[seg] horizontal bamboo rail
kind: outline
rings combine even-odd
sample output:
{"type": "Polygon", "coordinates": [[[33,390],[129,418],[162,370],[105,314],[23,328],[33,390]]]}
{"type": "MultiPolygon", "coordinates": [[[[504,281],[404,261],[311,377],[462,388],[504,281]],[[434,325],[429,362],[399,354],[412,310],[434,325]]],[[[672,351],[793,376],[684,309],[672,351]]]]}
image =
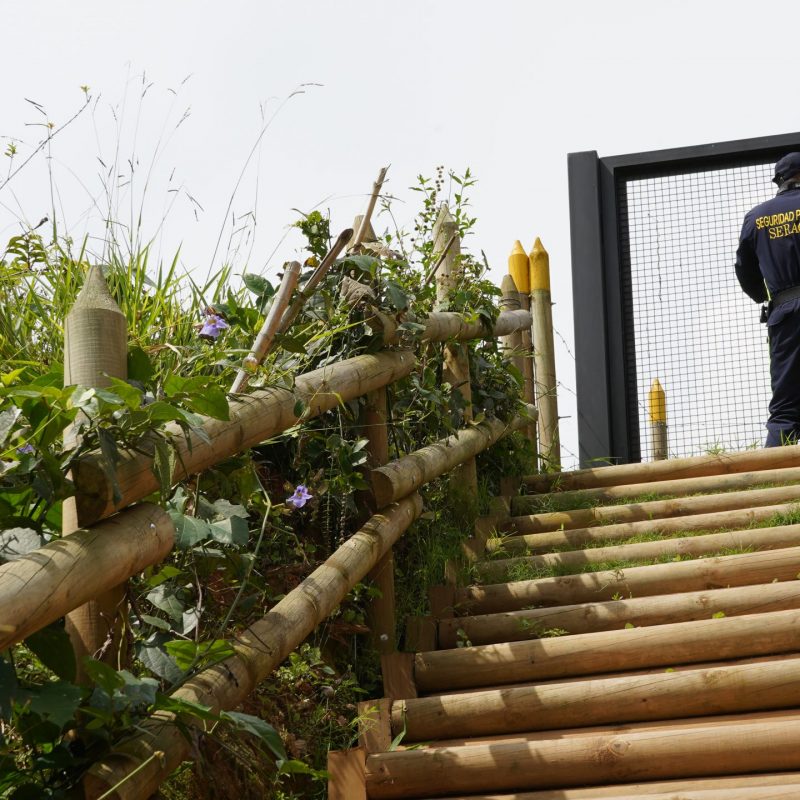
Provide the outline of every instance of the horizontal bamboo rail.
{"type": "Polygon", "coordinates": [[[800,444],[778,448],[770,448],[666,460],[662,462],[651,462],[598,467],[578,470],[567,473],[526,476],[522,483],[532,492],[547,492],[555,490],[572,490],[616,485],[626,483],[642,483],[659,480],[689,478],[751,471],[755,470],[797,467],[800,463],[800,444]]]}
{"type": "Polygon", "coordinates": [[[419,653],[414,657],[414,675],[417,688],[420,693],[486,686],[548,680],[632,670],[794,652],[800,651],[800,610],[788,610],[742,616],[673,623],[651,627],[581,634],[569,636],[419,653]]]}
{"type": "Polygon", "coordinates": [[[517,416],[509,423],[496,419],[486,420],[479,424],[461,430],[449,437],[370,471],[371,482],[378,507],[382,507],[407,495],[426,483],[450,471],[460,464],[491,446],[508,433],[526,426],[535,415],[535,408],[528,406],[528,417],[517,416]]]}
{"type": "Polygon", "coordinates": [[[502,688],[483,691],[396,701],[391,708],[392,736],[405,731],[403,742],[487,736],[510,733],[673,719],[730,713],[790,708],[800,704],[800,683],[797,679],[799,660],[791,660],[716,667],[678,672],[592,679],[566,683],[502,688]]]}
{"type": "Polygon", "coordinates": [[[532,533],[571,529],[607,523],[633,522],[723,511],[746,509],[783,503],[800,501],[800,486],[791,485],[764,489],[755,489],[738,492],[731,492],[608,506],[559,512],[547,512],[529,515],[518,514],[518,510],[532,498],[520,497],[512,499],[512,515],[510,524],[521,532],[532,533]]]}
{"type": "Polygon", "coordinates": [[[732,616],[800,608],[800,584],[795,581],[780,582],[674,594],[534,609],[526,609],[438,620],[438,644],[440,648],[454,648],[465,637],[474,645],[527,640],[547,635],[547,631],[558,630],[573,634],[620,629],[632,624],[637,627],[659,625],[674,622],[711,618],[716,613],[732,616]]]}
{"type": "MultiPolygon", "coordinates": [[[[294,425],[301,418],[306,419],[318,416],[344,402],[391,383],[409,374],[415,366],[415,357],[409,352],[385,352],[373,355],[362,355],[297,376],[293,391],[272,387],[231,399],[229,421],[205,419],[201,433],[184,434],[177,425],[166,426],[176,448],[173,483],[206,469],[227,458],[243,451],[294,425]]],[[[158,490],[158,481],[152,470],[153,456],[130,452],[123,454],[115,472],[122,500],[114,504],[110,483],[103,469],[100,456],[91,456],[76,463],[74,471],[79,519],[85,527],[158,490]]]]}
{"type": "Polygon", "coordinates": [[[643,797],[659,800],[794,800],[800,796],[800,772],[783,772],[777,773],[738,776],[722,778],[706,778],[586,787],[587,788],[549,790],[506,794],[448,796],[447,800],[636,800],[643,797]]]}
{"type": "Polygon", "coordinates": [[[781,504],[668,518],[611,524],[586,528],[530,534],[526,529],[527,516],[514,519],[516,533],[524,535],[527,546],[539,551],[570,546],[577,549],[586,543],[617,540],[634,537],[644,533],[658,533],[665,535],[672,533],[692,531],[709,531],[724,528],[741,528],[768,521],[777,515],[788,515],[798,510],[798,503],[781,504]]]}
{"type": "Polygon", "coordinates": [[[27,555],[0,566],[0,651],[17,643],[69,612],[163,559],[173,546],[175,530],[173,522],[167,513],[150,504],[143,504],[127,510],[94,527],[73,532],[70,536],[55,540],[27,555]]]}
{"type": "Polygon", "coordinates": [[[774,581],[794,581],[800,573],[800,546],[768,551],[595,572],[456,589],[454,605],[478,613],[513,610],[535,605],[560,605],[613,599],[615,595],[630,597],[649,596],[727,587],[770,583],[774,581]]]}
{"type": "Polygon", "coordinates": [[[755,719],[708,719],[700,723],[687,722],[648,730],[629,729],[605,734],[504,743],[500,741],[486,744],[387,752],[369,755],[366,760],[367,795],[371,798],[408,798],[455,792],[557,787],[617,781],[733,774],[758,771],[795,770],[800,769],[800,715],[763,715],[755,719]]]}
{"type": "Polygon", "coordinates": [[[778,485],[783,484],[800,483],[800,466],[790,468],[772,469],[690,478],[649,482],[644,486],[640,483],[633,483],[528,496],[514,499],[530,502],[531,506],[526,513],[535,513],[540,510],[547,510],[548,504],[557,501],[559,508],[569,508],[572,502],[576,508],[587,502],[612,501],[635,497],[644,493],[650,496],[682,496],[694,494],[746,489],[768,484],[778,485]]]}
{"type": "Polygon", "coordinates": [[[530,327],[531,323],[531,315],[529,311],[519,309],[500,312],[493,325],[489,326],[478,320],[468,319],[463,315],[455,312],[437,311],[431,312],[421,323],[426,327],[420,335],[421,341],[428,342],[463,341],[499,338],[530,327]]]}
{"type": "MultiPolygon", "coordinates": [[[[373,517],[300,584],[275,605],[264,617],[236,636],[234,643],[236,655],[195,675],[174,693],[175,697],[208,706],[216,711],[234,708],[298,646],[341,602],[352,589],[392,547],[400,536],[423,510],[420,495],[413,495],[373,517]]],[[[122,743],[118,749],[91,767],[85,780],[86,800],[93,800],[118,785],[107,800],[144,800],[152,795],[189,752],[191,745],[169,714],[156,714],[141,726],[142,732],[122,743]]],[[[190,724],[203,725],[196,720],[183,720],[190,724]]]]}
{"type": "MultiPolygon", "coordinates": [[[[632,561],[653,559],[665,556],[689,556],[693,557],[720,553],[725,550],[749,548],[753,550],[761,550],[800,546],[800,524],[768,528],[758,528],[676,538],[666,538],[654,541],[584,549],[515,558],[493,560],[477,565],[478,575],[484,580],[504,575],[512,565],[523,563],[533,569],[561,566],[576,566],[613,561],[632,561]]],[[[527,550],[525,537],[510,537],[500,540],[490,540],[487,544],[487,549],[497,551],[523,552],[527,550]]]]}

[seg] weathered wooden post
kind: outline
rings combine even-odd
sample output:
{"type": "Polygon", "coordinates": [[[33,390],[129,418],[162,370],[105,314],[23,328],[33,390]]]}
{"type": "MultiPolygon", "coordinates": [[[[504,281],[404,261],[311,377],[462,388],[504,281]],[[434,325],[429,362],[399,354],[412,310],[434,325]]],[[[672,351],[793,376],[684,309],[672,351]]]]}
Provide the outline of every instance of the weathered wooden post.
{"type": "Polygon", "coordinates": [[[537,237],[530,255],[530,288],[534,352],[536,405],[539,413],[538,422],[540,452],[543,466],[550,470],[560,470],[560,442],[558,416],[557,389],[552,319],[552,309],[549,267],[549,255],[537,237]]]}
{"type": "MultiPolygon", "coordinates": [[[[65,384],[97,388],[108,387],[111,377],[125,379],[127,375],[127,325],[125,316],[111,296],[100,266],[94,265],[88,271],[84,284],[64,323],[65,384]]],[[[87,655],[95,657],[101,652],[104,660],[115,665],[124,660],[119,653],[122,643],[122,620],[124,615],[125,583],[67,614],[66,625],[75,653],[79,679],[82,674],[82,658],[87,655]]],[[[62,532],[66,536],[83,526],[74,497],[63,502],[62,532]]],[[[65,447],[77,445],[78,439],[75,430],[71,428],[64,433],[65,447]]]]}
{"type": "Polygon", "coordinates": [[[668,456],[668,449],[666,403],[665,393],[658,379],[654,378],[648,396],[648,410],[650,423],[651,445],[651,460],[665,460],[668,456]]]}
{"type": "MultiPolygon", "coordinates": [[[[380,596],[373,599],[369,611],[369,624],[371,631],[373,645],[381,655],[393,653],[396,649],[396,625],[393,551],[390,549],[369,573],[372,583],[380,592],[380,596]]],[[[362,414],[363,433],[368,439],[369,468],[374,469],[387,463],[389,459],[387,397],[386,387],[367,393],[362,414]]]]}
{"type": "MultiPolygon", "coordinates": [[[[441,262],[435,275],[436,285],[437,308],[446,308],[453,291],[463,279],[460,242],[458,227],[446,204],[442,204],[433,232],[434,238],[434,262],[441,258],[441,262]]],[[[445,344],[443,379],[462,395],[465,405],[463,418],[465,423],[469,423],[473,418],[468,348],[466,344],[456,342],[445,344]]],[[[478,485],[475,461],[473,457],[465,462],[458,470],[453,480],[464,492],[465,497],[476,498],[478,485]]]]}
{"type": "MultiPolygon", "coordinates": [[[[509,276],[516,288],[519,307],[525,310],[530,310],[530,275],[529,258],[519,240],[516,240],[508,259],[509,276]]],[[[533,346],[531,330],[528,328],[517,333],[520,353],[519,363],[515,363],[521,371],[523,376],[523,396],[527,404],[535,405],[533,346]]],[[[536,425],[532,424],[526,430],[526,435],[534,446],[534,450],[538,453],[536,425]]],[[[534,462],[538,463],[538,454],[534,462]]]]}

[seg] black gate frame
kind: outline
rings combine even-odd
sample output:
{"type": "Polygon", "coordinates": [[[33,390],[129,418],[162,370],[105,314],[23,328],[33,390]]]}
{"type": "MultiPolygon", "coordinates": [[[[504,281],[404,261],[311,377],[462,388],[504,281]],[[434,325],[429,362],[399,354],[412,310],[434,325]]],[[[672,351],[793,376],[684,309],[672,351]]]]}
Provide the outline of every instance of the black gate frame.
{"type": "Polygon", "coordinates": [[[621,225],[627,225],[627,210],[624,197],[618,190],[621,181],[706,171],[710,169],[746,166],[775,161],[787,152],[800,150],[800,134],[796,133],[600,158],[595,150],[567,154],[570,214],[579,446],[580,466],[594,466],[601,463],[628,463],[641,460],[638,415],[636,404],[636,375],[626,374],[626,336],[630,355],[635,344],[632,318],[626,328],[624,286],[630,283],[630,274],[624,274],[626,259],[621,250],[621,225]]]}

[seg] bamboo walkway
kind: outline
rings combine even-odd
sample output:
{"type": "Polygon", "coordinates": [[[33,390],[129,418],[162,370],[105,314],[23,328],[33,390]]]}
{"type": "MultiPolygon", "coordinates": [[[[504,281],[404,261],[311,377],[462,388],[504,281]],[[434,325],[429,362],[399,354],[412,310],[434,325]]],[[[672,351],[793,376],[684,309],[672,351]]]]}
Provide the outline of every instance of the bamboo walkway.
{"type": "Polygon", "coordinates": [[[384,657],[386,698],[362,703],[360,747],[330,756],[330,800],[370,798],[454,798],[482,800],[674,799],[800,798],[800,523],[800,472],[791,464],[776,468],[759,454],[716,469],[698,459],[639,467],[613,467],[525,479],[528,494],[498,501],[494,516],[480,520],[468,547],[475,559],[475,585],[431,587],[432,617],[414,621],[407,638],[417,651],[384,657]]]}

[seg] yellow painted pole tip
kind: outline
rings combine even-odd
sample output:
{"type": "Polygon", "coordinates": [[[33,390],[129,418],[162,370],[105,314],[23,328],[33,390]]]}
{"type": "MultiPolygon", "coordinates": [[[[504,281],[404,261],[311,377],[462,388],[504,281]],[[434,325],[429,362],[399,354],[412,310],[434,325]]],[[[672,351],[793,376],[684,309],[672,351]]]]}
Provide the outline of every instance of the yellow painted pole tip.
{"type": "Polygon", "coordinates": [[[516,240],[508,259],[508,272],[513,278],[518,291],[528,295],[530,291],[529,264],[529,259],[520,241],[516,240]]]}
{"type": "Polygon", "coordinates": [[[538,290],[550,291],[549,254],[543,246],[539,237],[537,237],[529,256],[530,270],[530,277],[531,291],[538,290]]]}
{"type": "Polygon", "coordinates": [[[667,419],[666,412],[666,399],[665,392],[657,377],[652,383],[648,396],[648,409],[651,422],[659,423],[666,423],[667,419]]]}

